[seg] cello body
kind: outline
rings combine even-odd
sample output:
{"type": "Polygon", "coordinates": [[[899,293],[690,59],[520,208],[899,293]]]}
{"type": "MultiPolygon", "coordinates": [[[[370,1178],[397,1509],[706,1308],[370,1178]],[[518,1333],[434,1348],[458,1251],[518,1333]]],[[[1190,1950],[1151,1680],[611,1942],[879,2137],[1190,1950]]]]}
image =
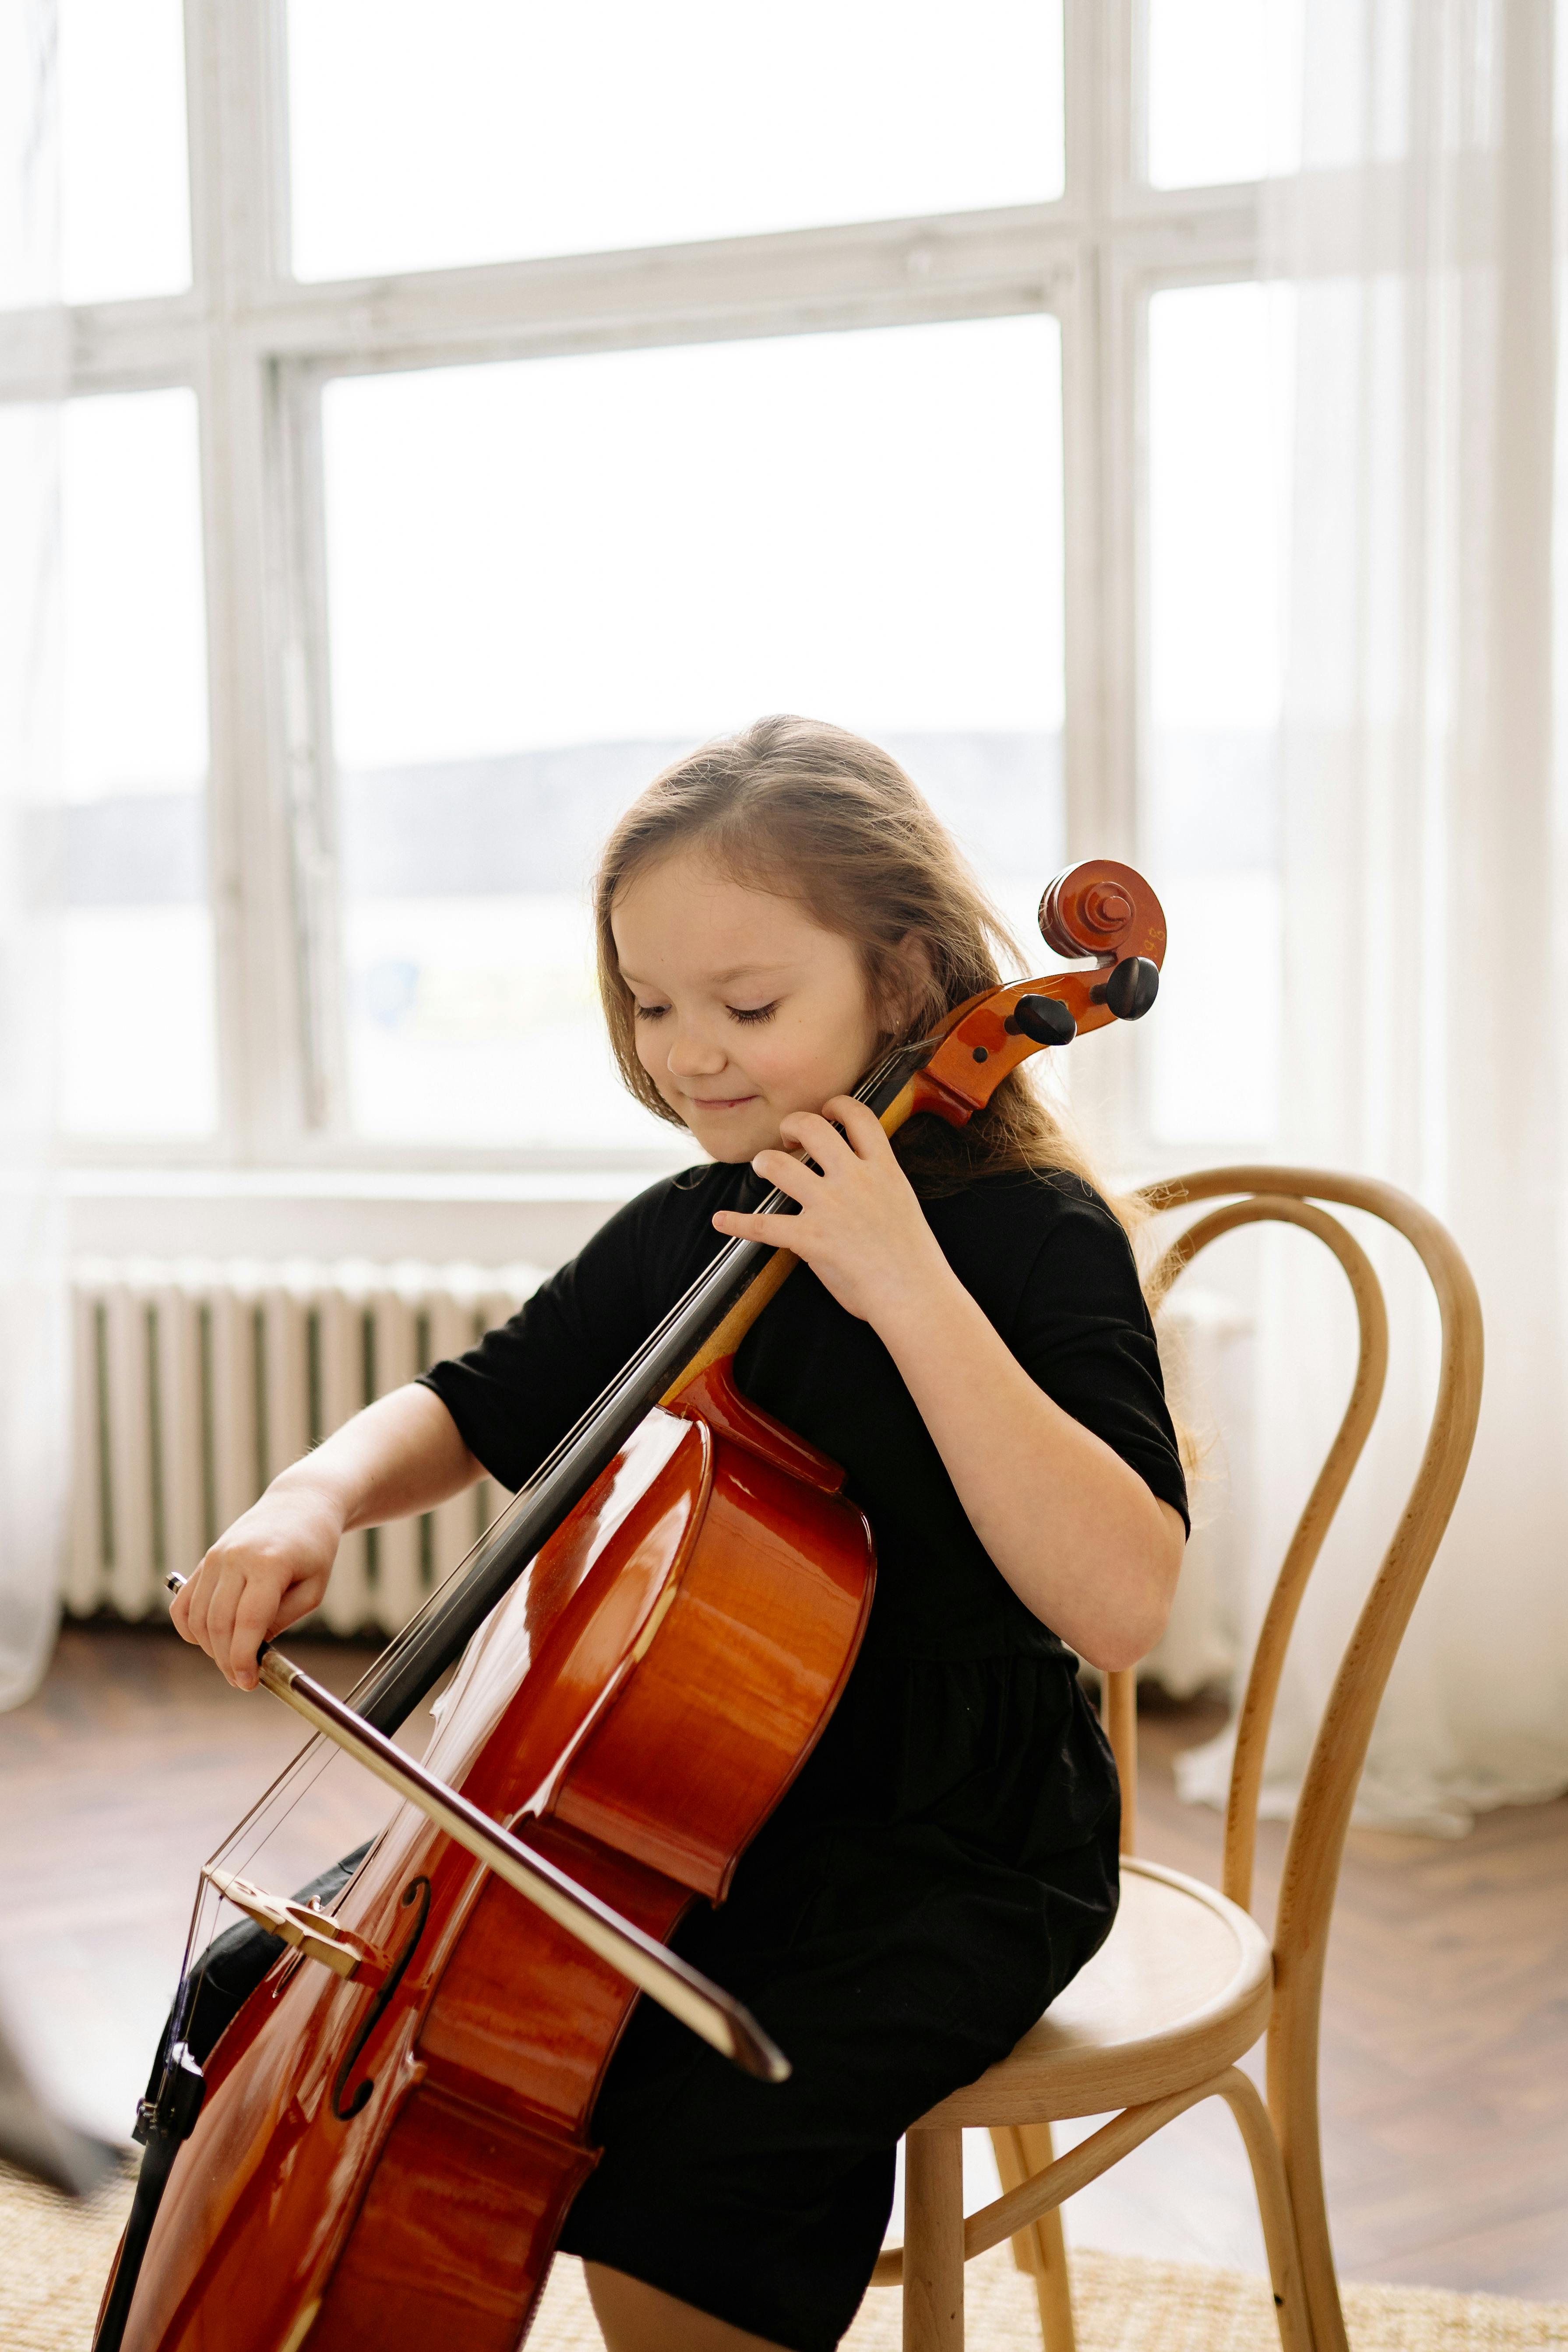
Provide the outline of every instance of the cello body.
{"type": "MultiPolygon", "coordinates": [[[[406,1804],[400,1807],[333,1908],[333,1925],[364,1948],[352,1977],[286,1952],[216,2044],[196,2127],[180,2150],[148,2245],[124,2340],[129,2352],[511,2352],[525,2332],[571,2199],[597,2159],[589,2131],[594,2099],[637,1995],[624,1979],[406,1804]]],[[[739,1395],[725,1358],[707,1366],[672,1404],[648,1413],[468,1647],[425,1761],[635,1925],[666,1940],[692,1900],[722,1901],[740,1854],[795,1779],[844,1686],[868,1614],[875,1571],[869,1530],[833,1464],[739,1395]]]]}

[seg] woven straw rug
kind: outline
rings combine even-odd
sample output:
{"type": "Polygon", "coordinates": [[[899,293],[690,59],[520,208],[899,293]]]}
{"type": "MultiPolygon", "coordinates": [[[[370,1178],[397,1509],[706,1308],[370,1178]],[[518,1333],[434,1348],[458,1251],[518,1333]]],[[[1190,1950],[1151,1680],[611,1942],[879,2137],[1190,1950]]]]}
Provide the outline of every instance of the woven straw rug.
{"type": "MultiPolygon", "coordinates": [[[[4,2352],[87,2352],[101,2286],[129,2198],[128,2177],[79,2207],[0,2167],[0,2346],[4,2352]]],[[[1270,2297],[1262,2281],[1239,2273],[1085,2252],[1072,2258],[1080,2352],[1279,2352],[1270,2297]]],[[[1479,2294],[1352,2284],[1343,2293],[1352,2352],[1568,2352],[1568,2304],[1543,2305],[1479,2294]]],[[[966,2306],[968,2343],[977,2352],[1040,2352],[1033,2291],[1003,2248],[969,2266],[966,2306]]],[[[599,2352],[599,2342],[577,2263],[558,2262],[528,2342],[528,2352],[599,2352]]],[[[874,2290],[846,2342],[846,2352],[898,2352],[900,2341],[899,2295],[874,2290]]]]}

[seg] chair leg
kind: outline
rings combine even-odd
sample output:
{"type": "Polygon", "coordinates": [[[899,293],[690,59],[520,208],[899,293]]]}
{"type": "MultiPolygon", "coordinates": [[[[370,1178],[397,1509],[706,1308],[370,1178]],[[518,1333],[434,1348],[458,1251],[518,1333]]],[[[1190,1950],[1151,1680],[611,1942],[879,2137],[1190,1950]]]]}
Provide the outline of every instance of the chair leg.
{"type": "MultiPolygon", "coordinates": [[[[1034,2276],[1045,2352],[1078,2352],[1060,2209],[1054,2207],[1011,2240],[1016,2266],[1034,2276]]],[[[1010,2190],[1044,2169],[1054,2160],[1054,2147],[1049,2123],[994,2128],[991,2135],[1004,2190],[1010,2190]]]]}
{"type": "Polygon", "coordinates": [[[1349,2352],[1323,2189],[1315,2097],[1310,2109],[1303,2101],[1295,2107],[1284,2164],[1284,2175],[1300,2254],[1307,2305],[1311,2319],[1313,2352],[1349,2352]]]}
{"type": "Polygon", "coordinates": [[[963,2141],[956,2126],[912,2130],[907,2135],[902,2311],[903,2352],[963,2352],[964,2339],[963,2141]]]}
{"type": "MultiPolygon", "coordinates": [[[[1306,2294],[1295,2223],[1282,2158],[1268,2110],[1249,2077],[1233,2066],[1218,2085],[1241,2131],[1252,2171],[1269,2267],[1282,2352],[1336,2352],[1314,2326],[1306,2294]]],[[[1349,2352],[1342,2334],[1338,2352],[1349,2352]]]]}

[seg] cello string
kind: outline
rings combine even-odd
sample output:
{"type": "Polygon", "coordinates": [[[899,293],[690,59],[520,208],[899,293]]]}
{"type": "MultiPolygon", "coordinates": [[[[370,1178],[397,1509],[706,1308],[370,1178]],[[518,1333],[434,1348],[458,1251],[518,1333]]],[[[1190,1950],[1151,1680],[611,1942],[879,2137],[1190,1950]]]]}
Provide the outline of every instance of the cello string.
{"type": "Polygon", "coordinates": [[[299,1751],[207,1860],[211,1864],[248,1861],[275,1832],[308,1793],[334,1758],[331,1745],[316,1735],[299,1751]],[[240,1854],[241,1842],[251,1829],[255,1832],[240,1854]],[[310,1769],[312,1751],[319,1750],[310,1769]]]}
{"type": "MultiPolygon", "coordinates": [[[[228,1864],[241,1874],[310,1791],[339,1753],[321,1735],[312,1735],[207,1859],[207,1866],[228,1864]],[[254,1836],[241,1848],[247,1829],[254,1829],[254,1836]]],[[[183,2038],[183,2027],[195,1996],[212,1928],[204,1929],[204,1914],[215,1926],[224,1902],[203,1872],[198,1878],[175,1998],[174,2015],[180,2021],[174,2038],[183,2038]]]]}

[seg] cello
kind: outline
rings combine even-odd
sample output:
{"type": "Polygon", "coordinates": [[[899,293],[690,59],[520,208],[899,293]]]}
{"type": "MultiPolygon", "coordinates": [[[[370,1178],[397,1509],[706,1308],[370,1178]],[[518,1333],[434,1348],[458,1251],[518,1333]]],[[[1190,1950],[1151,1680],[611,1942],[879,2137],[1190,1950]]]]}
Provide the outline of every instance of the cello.
{"type": "MultiPolygon", "coordinates": [[[[800,1770],[848,1677],[869,1612],[875,1573],[870,1531],[835,1463],[748,1401],[731,1376],[735,1349],[796,1263],[787,1250],[730,1241],[344,1703],[268,1646],[258,1675],[317,1735],[278,1787],[297,1779],[325,1738],[348,1750],[402,1800],[331,1907],[271,1895],[213,1860],[205,1882],[277,1939],[277,1957],[200,2065],[185,2040],[204,1969],[189,1957],[138,2131],[147,2153],[100,2317],[94,2352],[363,2352],[395,2342],[410,2352],[510,2352],[527,2331],[570,2201],[597,2159],[589,2130],[600,2081],[640,1990],[752,2074],[780,2081],[789,2063],[742,2006],[664,1947],[693,1901],[722,1902],[741,1854],[800,1770]],[[416,1764],[390,1737],[457,1664],[430,1748],[416,1764]]],[[[953,1010],[931,1036],[890,1050],[856,1090],[890,1133],[922,1113],[963,1128],[1029,1055],[1151,1006],[1166,937],[1154,893],[1127,866],[1099,860],[1059,875],[1041,900],[1040,931],[1054,952],[1089,965],[995,988],[953,1010]]]]}

